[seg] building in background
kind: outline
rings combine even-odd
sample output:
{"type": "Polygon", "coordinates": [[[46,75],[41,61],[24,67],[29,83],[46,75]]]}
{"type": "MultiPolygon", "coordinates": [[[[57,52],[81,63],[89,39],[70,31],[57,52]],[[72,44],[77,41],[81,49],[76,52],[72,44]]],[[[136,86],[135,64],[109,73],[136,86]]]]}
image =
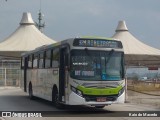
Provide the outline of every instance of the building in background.
{"type": "Polygon", "coordinates": [[[3,40],[0,44],[0,85],[19,85],[20,73],[20,57],[22,53],[28,51],[33,50],[38,47],[45,45],[51,44],[57,42],[46,36],[37,29],[33,20],[30,13],[23,13],[22,19],[21,19],[19,27],[7,38],[3,40]]]}
{"type": "Polygon", "coordinates": [[[125,58],[125,62],[127,70],[127,73],[128,77],[134,77],[135,79],[139,79],[145,77],[149,78],[158,77],[160,76],[160,50],[152,47],[143,43],[140,41],[130,33],[126,25],[125,21],[119,21],[119,23],[116,30],[114,36],[113,34],[113,38],[120,40],[122,43],[124,48],[125,58]]]}

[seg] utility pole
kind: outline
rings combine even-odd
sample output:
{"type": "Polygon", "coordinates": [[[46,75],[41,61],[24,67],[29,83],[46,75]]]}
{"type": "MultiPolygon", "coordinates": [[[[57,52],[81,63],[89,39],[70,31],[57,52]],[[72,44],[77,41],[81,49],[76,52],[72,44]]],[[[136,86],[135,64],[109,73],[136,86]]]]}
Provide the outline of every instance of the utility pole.
{"type": "Polygon", "coordinates": [[[45,27],[45,22],[42,23],[43,16],[41,12],[41,0],[40,1],[40,9],[38,15],[38,23],[36,23],[37,28],[42,32],[43,32],[43,28],[45,27]]]}
{"type": "Polygon", "coordinates": [[[45,27],[45,22],[42,23],[42,16],[41,9],[38,14],[38,22],[37,26],[40,31],[43,32],[43,28],[45,27]]]}

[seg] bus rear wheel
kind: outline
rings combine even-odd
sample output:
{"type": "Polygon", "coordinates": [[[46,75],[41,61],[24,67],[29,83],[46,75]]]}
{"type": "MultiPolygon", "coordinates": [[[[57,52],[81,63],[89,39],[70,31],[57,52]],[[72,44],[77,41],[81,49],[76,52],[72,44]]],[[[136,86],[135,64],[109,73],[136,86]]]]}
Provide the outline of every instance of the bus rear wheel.
{"type": "Polygon", "coordinates": [[[32,86],[33,85],[29,84],[29,97],[32,101],[34,98],[33,93],[32,86]]]}

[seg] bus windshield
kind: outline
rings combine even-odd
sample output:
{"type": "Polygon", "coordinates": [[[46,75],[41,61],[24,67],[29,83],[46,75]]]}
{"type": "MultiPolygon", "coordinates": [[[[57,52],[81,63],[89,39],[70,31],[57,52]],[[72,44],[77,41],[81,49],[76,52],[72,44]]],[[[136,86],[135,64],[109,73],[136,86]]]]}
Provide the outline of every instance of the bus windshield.
{"type": "Polygon", "coordinates": [[[123,52],[118,52],[113,50],[109,51],[97,51],[89,50],[85,49],[87,50],[72,50],[71,53],[71,63],[70,76],[74,79],[92,81],[105,81],[122,80],[124,76],[124,62],[123,56],[124,56],[123,52]]]}

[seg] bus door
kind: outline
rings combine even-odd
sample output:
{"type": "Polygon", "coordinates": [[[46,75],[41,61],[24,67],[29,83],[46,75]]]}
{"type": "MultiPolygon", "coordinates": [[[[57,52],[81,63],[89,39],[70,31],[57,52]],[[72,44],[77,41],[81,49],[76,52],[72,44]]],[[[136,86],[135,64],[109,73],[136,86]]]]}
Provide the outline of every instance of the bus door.
{"type": "Polygon", "coordinates": [[[28,61],[27,57],[24,57],[24,69],[23,67],[24,73],[24,92],[27,92],[27,71],[28,63],[27,65],[28,61]]]}
{"type": "Polygon", "coordinates": [[[68,83],[68,76],[67,78],[68,74],[68,68],[67,70],[68,66],[68,57],[69,59],[68,55],[68,51],[69,51],[68,47],[63,47],[65,48],[61,48],[60,51],[60,62],[59,77],[59,101],[61,102],[65,102],[67,98],[66,94],[68,90],[68,85],[67,87],[68,83]]]}

